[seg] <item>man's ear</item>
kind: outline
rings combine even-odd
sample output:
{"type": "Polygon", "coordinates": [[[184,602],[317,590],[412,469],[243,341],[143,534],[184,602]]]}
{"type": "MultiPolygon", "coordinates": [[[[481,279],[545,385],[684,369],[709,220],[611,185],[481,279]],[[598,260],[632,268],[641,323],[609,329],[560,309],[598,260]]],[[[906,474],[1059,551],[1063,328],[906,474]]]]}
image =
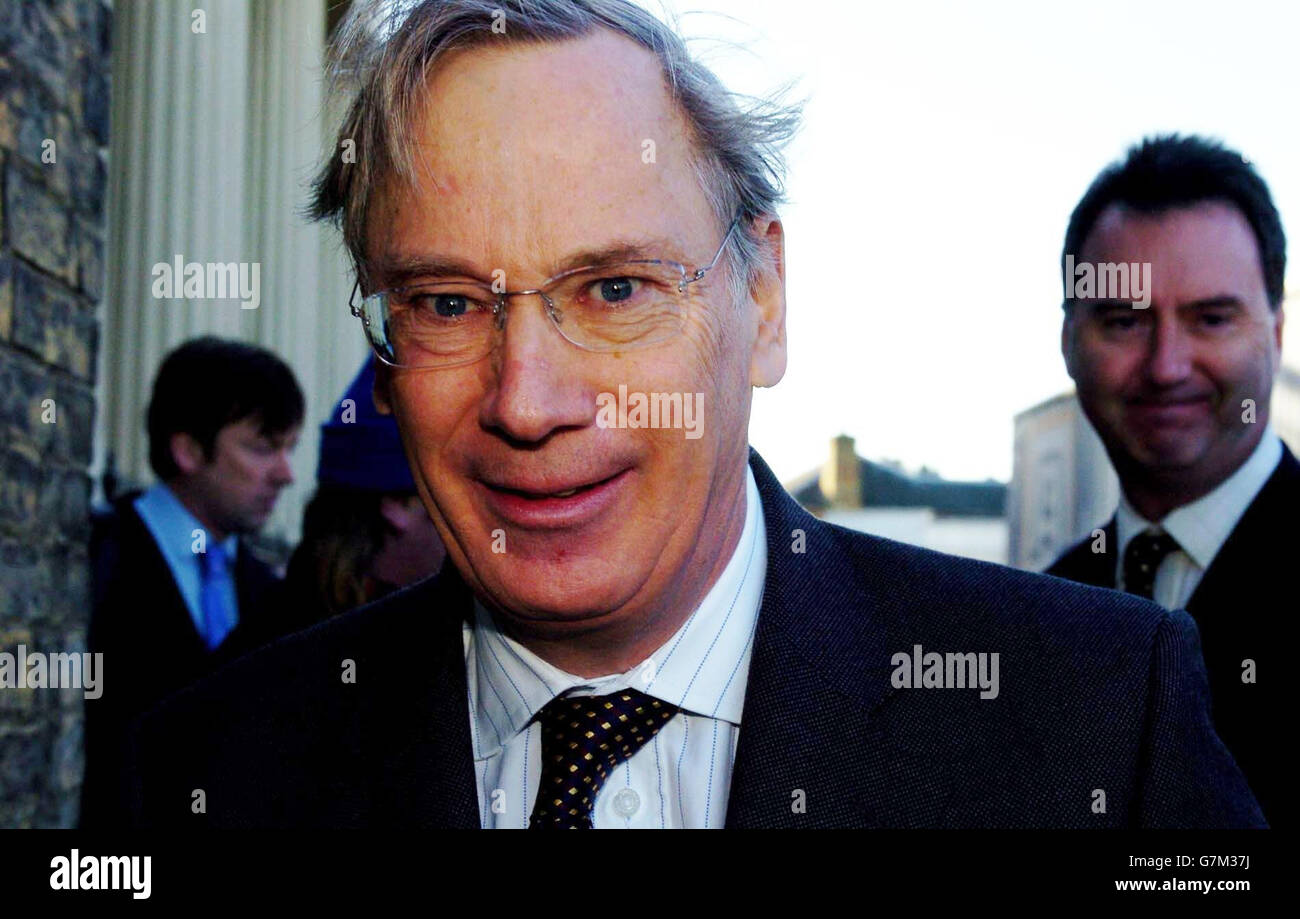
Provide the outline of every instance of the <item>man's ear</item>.
{"type": "Polygon", "coordinates": [[[751,356],[751,385],[757,387],[770,387],[776,385],[785,373],[787,361],[785,278],[784,233],[781,221],[773,215],[761,215],[755,222],[759,244],[767,249],[767,255],[759,274],[750,288],[750,295],[757,312],[758,326],[751,356]]]}
{"type": "Polygon", "coordinates": [[[372,387],[372,398],[376,411],[382,415],[392,415],[392,409],[389,397],[389,387],[391,376],[391,368],[386,364],[376,358],[372,358],[375,363],[375,375],[372,387]]]}
{"type": "Polygon", "coordinates": [[[174,432],[169,439],[169,449],[173,461],[183,475],[192,475],[207,464],[208,460],[199,442],[190,434],[183,432],[174,432]]]}

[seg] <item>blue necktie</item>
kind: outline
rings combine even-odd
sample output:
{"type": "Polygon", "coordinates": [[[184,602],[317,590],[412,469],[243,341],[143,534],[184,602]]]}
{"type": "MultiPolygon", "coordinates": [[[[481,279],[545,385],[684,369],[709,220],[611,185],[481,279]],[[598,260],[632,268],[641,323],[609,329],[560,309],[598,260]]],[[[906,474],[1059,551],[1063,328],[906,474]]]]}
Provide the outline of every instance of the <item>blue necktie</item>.
{"type": "Polygon", "coordinates": [[[201,588],[201,605],[204,622],[204,639],[210,651],[218,647],[234,627],[234,611],[231,607],[233,592],[230,588],[231,581],[226,553],[220,544],[213,544],[207,547],[207,551],[199,555],[202,579],[201,588]]]}

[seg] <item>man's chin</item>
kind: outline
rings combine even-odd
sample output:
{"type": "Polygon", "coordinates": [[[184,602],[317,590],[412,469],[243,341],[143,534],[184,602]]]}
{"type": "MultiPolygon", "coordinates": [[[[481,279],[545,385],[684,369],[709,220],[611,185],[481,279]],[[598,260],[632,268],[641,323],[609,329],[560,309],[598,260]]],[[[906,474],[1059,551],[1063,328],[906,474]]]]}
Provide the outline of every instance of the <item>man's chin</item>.
{"type": "Polygon", "coordinates": [[[271,511],[259,512],[246,514],[243,518],[230,522],[227,526],[227,530],[232,533],[244,536],[250,536],[259,532],[265,525],[271,515],[271,511]]]}
{"type": "Polygon", "coordinates": [[[479,580],[480,588],[496,606],[521,618],[539,622],[579,622],[598,618],[624,606],[636,593],[639,581],[628,571],[611,571],[607,564],[586,565],[570,563],[543,565],[518,564],[506,573],[499,570],[483,572],[479,580]]]}
{"type": "Polygon", "coordinates": [[[1141,438],[1132,454],[1141,466],[1153,472],[1179,472],[1195,467],[1205,455],[1205,446],[1199,437],[1188,437],[1186,432],[1170,432],[1158,434],[1149,434],[1141,438]]]}

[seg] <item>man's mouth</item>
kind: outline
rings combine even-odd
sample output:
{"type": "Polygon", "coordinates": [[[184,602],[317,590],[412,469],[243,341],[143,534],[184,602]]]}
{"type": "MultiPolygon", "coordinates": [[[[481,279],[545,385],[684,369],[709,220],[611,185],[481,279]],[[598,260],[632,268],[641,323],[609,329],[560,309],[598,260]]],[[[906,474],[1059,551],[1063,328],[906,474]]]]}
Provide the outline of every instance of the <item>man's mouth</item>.
{"type": "Polygon", "coordinates": [[[575,486],[561,490],[552,490],[530,489],[498,485],[490,485],[493,489],[513,494],[526,498],[538,500],[548,498],[566,498],[584,491],[590,490],[609,480],[612,476],[600,480],[575,486]]]}
{"type": "Polygon", "coordinates": [[[1199,419],[1212,408],[1213,403],[1210,396],[1198,396],[1171,398],[1163,397],[1134,399],[1129,402],[1129,410],[1144,423],[1160,425],[1169,424],[1179,425],[1199,419]]]}
{"type": "Polygon", "coordinates": [[[488,503],[496,515],[523,529],[554,529],[575,527],[592,521],[611,505],[627,479],[629,470],[624,469],[608,475],[593,475],[557,481],[508,479],[495,481],[480,480],[488,503]]]}

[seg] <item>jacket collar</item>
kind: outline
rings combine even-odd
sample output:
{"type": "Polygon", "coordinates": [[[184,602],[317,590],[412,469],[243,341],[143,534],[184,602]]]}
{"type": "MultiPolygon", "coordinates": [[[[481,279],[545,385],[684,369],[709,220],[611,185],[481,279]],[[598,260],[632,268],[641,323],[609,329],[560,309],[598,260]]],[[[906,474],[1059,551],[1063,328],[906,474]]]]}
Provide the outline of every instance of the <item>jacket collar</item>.
{"type": "MultiPolygon", "coordinates": [[[[1235,579],[1241,577],[1241,572],[1256,570],[1261,562],[1281,554],[1281,540],[1285,540],[1293,524],[1290,518],[1300,496],[1300,463],[1284,443],[1281,458],[1271,475],[1233,529],[1188,602],[1187,609],[1200,622],[1204,616],[1221,606],[1234,606],[1233,599],[1239,592],[1235,579]]],[[[1270,564],[1264,563],[1262,570],[1267,570],[1270,564]]]]}

